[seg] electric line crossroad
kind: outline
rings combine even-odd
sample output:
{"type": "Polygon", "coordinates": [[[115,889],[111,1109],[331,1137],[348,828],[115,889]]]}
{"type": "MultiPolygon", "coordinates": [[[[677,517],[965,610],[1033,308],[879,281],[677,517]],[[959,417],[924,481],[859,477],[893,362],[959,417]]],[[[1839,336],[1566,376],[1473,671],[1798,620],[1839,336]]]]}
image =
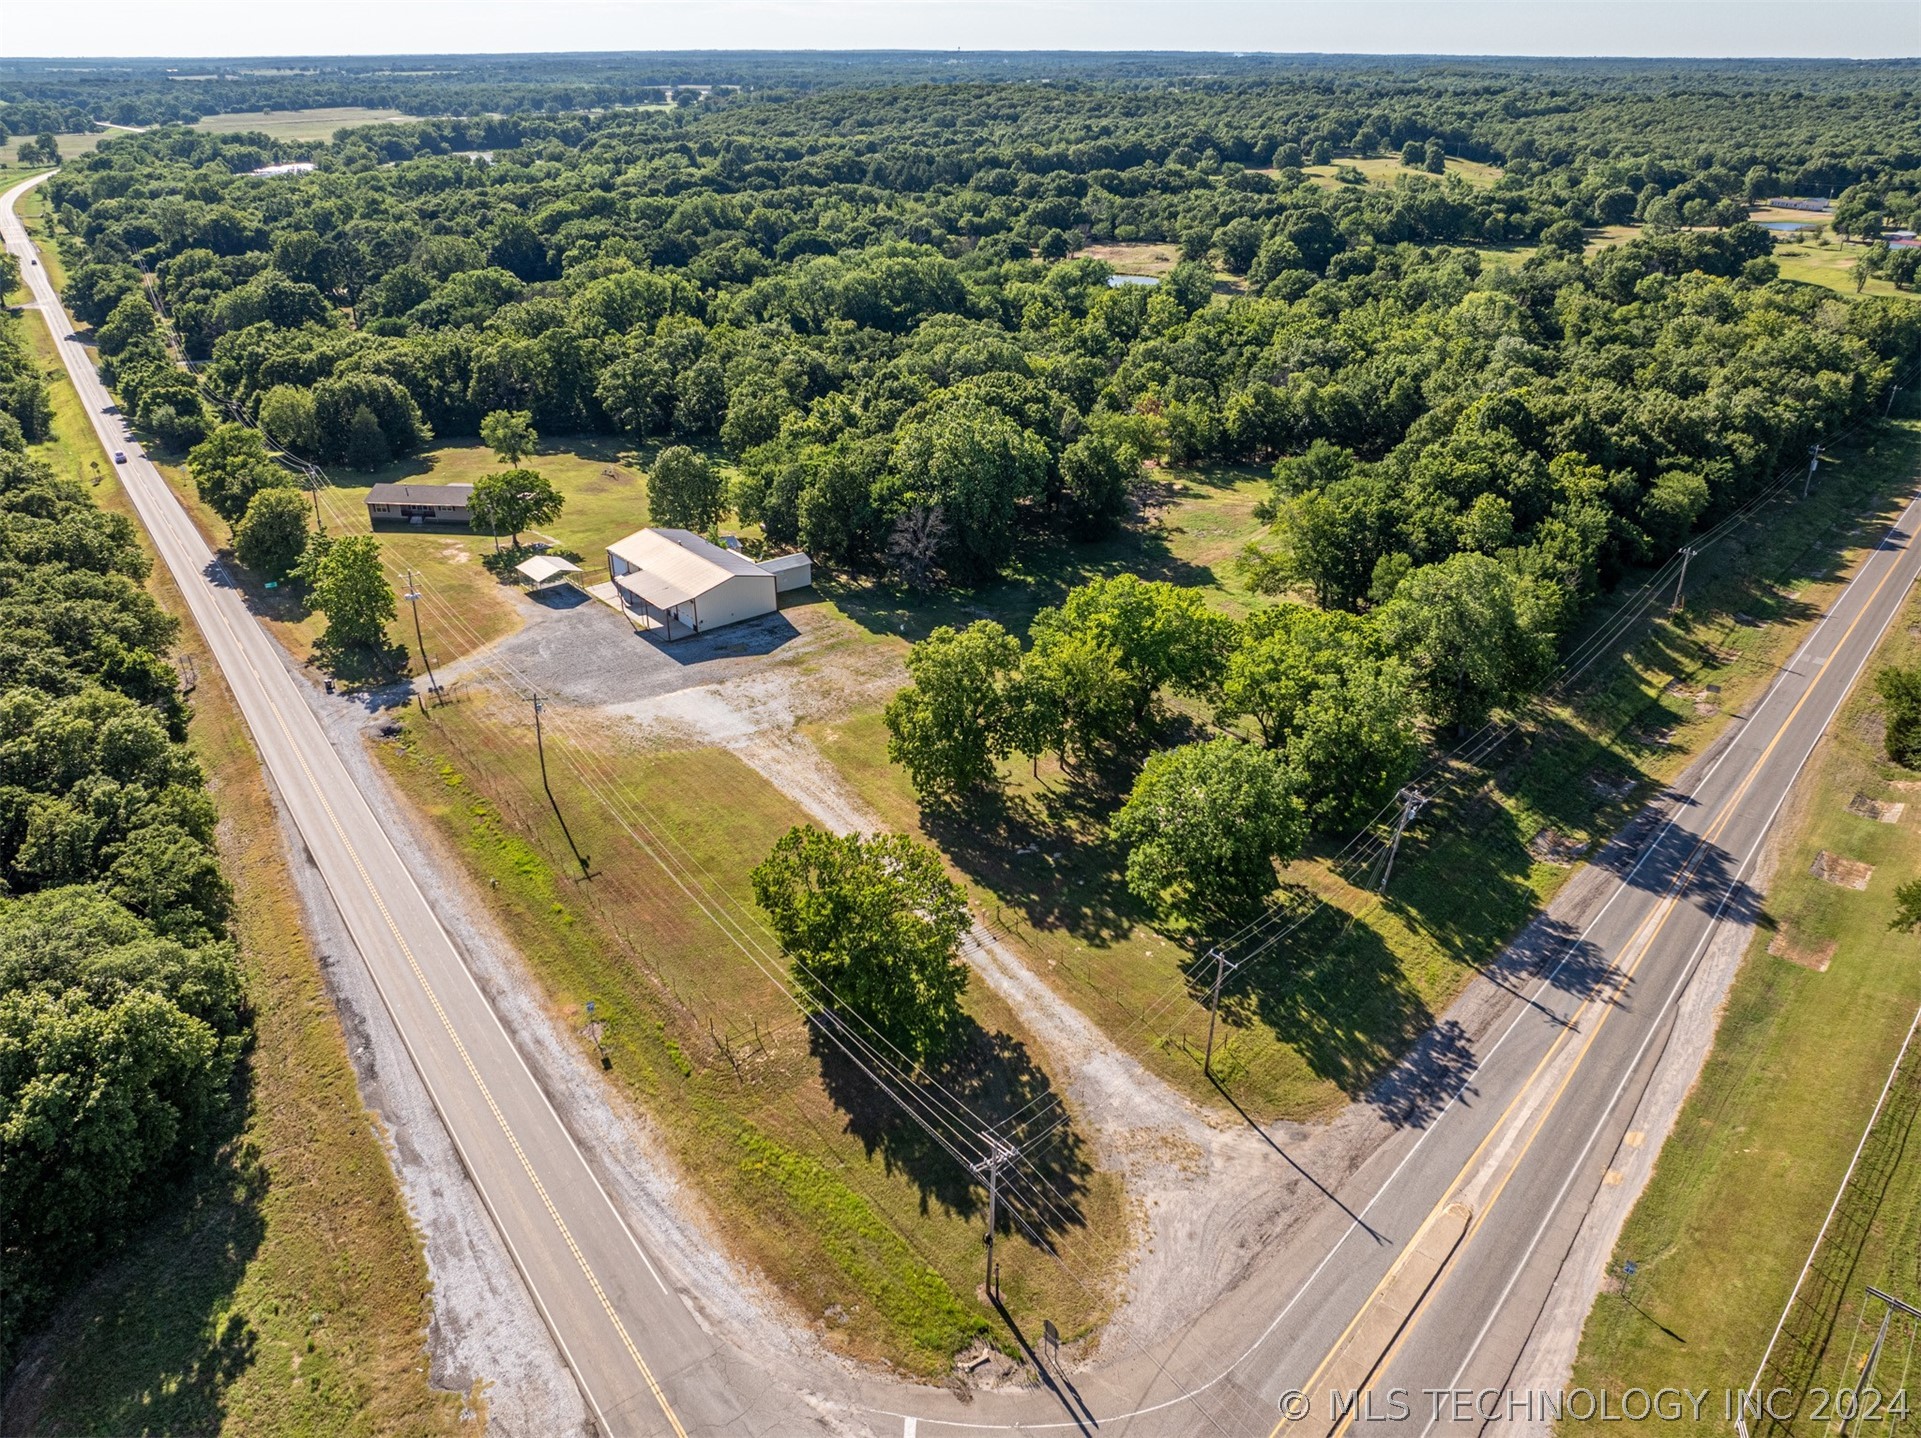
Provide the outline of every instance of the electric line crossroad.
{"type": "Polygon", "coordinates": [[[1620,880],[1583,932],[1556,942],[1546,979],[1493,1033],[1455,1101],[1412,1142],[1375,1158],[1395,1165],[1359,1214],[1369,1227],[1393,1240],[1371,1257],[1351,1224],[1327,1254],[1350,1262],[1326,1265],[1303,1287],[1300,1335],[1284,1345],[1272,1387],[1277,1395],[1303,1389],[1313,1414],[1274,1429],[1305,1436],[1387,1424],[1414,1434],[1475,1431],[1509,1421],[1539,1428],[1506,1395],[1577,1229],[1622,1142],[1637,1099],[1662,1051],[1679,1000],[1720,928],[1752,918],[1751,869],[1796,779],[1897,613],[1921,567],[1921,501],[1910,503],[1765,694],[1675,798],[1671,814],[1653,838],[1616,846],[1598,862],[1618,865],[1620,880]],[[1388,1341],[1339,1371],[1376,1391],[1377,1405],[1348,1422],[1332,1416],[1327,1386],[1342,1339],[1389,1293],[1386,1271],[1407,1236],[1452,1202],[1472,1211],[1463,1238],[1405,1323],[1376,1324],[1388,1341]],[[1406,1415],[1387,1412],[1394,1391],[1408,1395],[1406,1415]]]}
{"type": "Polygon", "coordinates": [[[327,738],[282,657],[158,473],[107,407],[112,403],[42,267],[13,208],[32,180],[0,197],[0,231],[52,328],[69,377],[105,448],[126,451],[121,480],[231,689],[271,778],[372,977],[480,1196],[605,1435],[641,1435],[804,1430],[812,1426],[787,1394],[771,1392],[753,1368],[706,1332],[667,1282],[575,1144],[327,738]]]}
{"type": "MultiPolygon", "coordinates": [[[[1288,1393],[1324,1376],[1342,1337],[1368,1316],[1409,1240],[1439,1213],[1472,1212],[1450,1262],[1368,1380],[1378,1390],[1501,1386],[1506,1382],[1630,1114],[1684,987],[1716,930],[1743,915],[1750,894],[1740,886],[1794,779],[1900,605],[1921,563],[1910,507],[1762,698],[1672,794],[1660,828],[1622,836],[1595,861],[1615,878],[1585,928],[1540,957],[1544,978],[1524,988],[1442,1085],[1439,1111],[1392,1137],[1189,1330],[1074,1381],[1106,1433],[1267,1432],[1288,1393]]],[[[331,748],[272,640],[254,621],[163,480],[103,409],[110,401],[39,267],[11,207],[26,184],[0,199],[0,228],[54,327],[63,361],[107,448],[126,449],[125,485],[234,691],[272,778],[331,891],[523,1276],[607,1433],[802,1432],[814,1426],[807,1408],[753,1362],[704,1333],[596,1180],[331,748]]],[[[877,1380],[851,1406],[896,1432],[1071,1431],[1084,1425],[1043,1394],[978,1393],[971,1404],[877,1380]]],[[[1313,1393],[1314,1420],[1282,1425],[1300,1435],[1326,1433],[1326,1394],[1313,1393]]],[[[1406,1426],[1413,1435],[1430,1425],[1418,1400],[1406,1426]]]]}

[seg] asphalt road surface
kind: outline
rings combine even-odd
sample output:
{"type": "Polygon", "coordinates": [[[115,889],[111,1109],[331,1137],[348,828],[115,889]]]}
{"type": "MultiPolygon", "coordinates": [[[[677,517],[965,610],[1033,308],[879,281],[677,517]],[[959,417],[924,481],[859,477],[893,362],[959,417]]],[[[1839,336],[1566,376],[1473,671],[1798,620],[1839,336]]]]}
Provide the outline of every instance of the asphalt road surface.
{"type": "MultiPolygon", "coordinates": [[[[1763,697],[1751,704],[1721,744],[1658,802],[1663,811],[1608,846],[1597,860],[1606,882],[1577,923],[1540,925],[1498,971],[1514,997],[1495,1024],[1436,1060],[1433,1107],[1395,1134],[1188,1332],[1034,1391],[967,1395],[822,1370],[815,1396],[854,1429],[915,1437],[987,1431],[1324,1435],[1351,1426],[1330,1407],[1329,1386],[1372,1388],[1380,1419],[1411,1435],[1488,1427],[1480,1413],[1426,1393],[1502,1389],[1512,1373],[1657,1056],[1678,999],[1719,928],[1749,918],[1757,896],[1744,883],[1792,784],[1917,577],[1919,505],[1907,509],[1763,697]],[[1391,1391],[1408,1393],[1406,1416],[1393,1412],[1391,1391]]],[[[106,449],[127,452],[122,480],[238,700],[270,775],[327,884],[474,1181],[606,1434],[793,1433],[816,1429],[818,1412],[702,1328],[598,1181],[322,733],[284,659],[121,421],[32,252],[12,206],[27,184],[0,199],[0,228],[59,337],[62,359],[106,449]]]]}
{"type": "Polygon", "coordinates": [[[1668,816],[1636,841],[1611,845],[1598,860],[1619,874],[1580,930],[1550,928],[1538,947],[1543,977],[1518,993],[1511,1020],[1496,1026],[1463,1078],[1462,1095],[1408,1141],[1384,1148],[1342,1196],[1364,1221],[1343,1223],[1326,1265],[1300,1290],[1299,1331],[1279,1345],[1263,1392],[1279,1408],[1298,1390],[1309,1406],[1305,1416],[1278,1419],[1276,1431],[1319,1436],[1353,1426],[1458,1434],[1507,1425],[1539,1430],[1523,1392],[1509,1398],[1511,1380],[1583,1216],[1602,1184],[1660,1050],[1679,998],[1721,926],[1753,920],[1759,896],[1746,881],[1799,773],[1905,600],[1921,566],[1921,500],[1909,504],[1762,698],[1737,715],[1730,735],[1670,793],[1668,816]],[[1374,1399],[1348,1421],[1330,1384],[1346,1394],[1365,1384],[1374,1399]],[[1432,1237],[1425,1253],[1409,1253],[1423,1229],[1432,1237]]]}
{"type": "Polygon", "coordinates": [[[30,182],[0,197],[0,228],[38,305],[52,322],[64,365],[105,449],[127,454],[119,476],[238,702],[267,769],[381,994],[472,1180],[606,1435],[755,1432],[799,1422],[736,1356],[706,1333],[667,1282],[576,1146],[308,708],[282,652],[245,606],[242,596],[118,415],[107,412],[113,403],[27,240],[14,204],[30,182]]]}

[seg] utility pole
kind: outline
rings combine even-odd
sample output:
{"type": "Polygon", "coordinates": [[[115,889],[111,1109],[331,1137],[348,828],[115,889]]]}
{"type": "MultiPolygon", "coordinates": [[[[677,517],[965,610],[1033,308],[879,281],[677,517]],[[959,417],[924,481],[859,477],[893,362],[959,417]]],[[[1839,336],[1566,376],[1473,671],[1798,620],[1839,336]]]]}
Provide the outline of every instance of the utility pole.
{"type": "Polygon", "coordinates": [[[1921,1310],[1869,1285],[1865,1290],[1869,1299],[1878,1299],[1886,1306],[1875,1340],[1861,1370],[1859,1378],[1853,1392],[1853,1402],[1843,1416],[1838,1438],[1846,1438],[1851,1425],[1860,1414],[1862,1397],[1872,1378],[1884,1345],[1891,1319],[1897,1309],[1921,1324],[1921,1310]]]}
{"type": "Polygon", "coordinates": [[[1385,893],[1405,830],[1427,801],[1425,796],[1417,789],[1410,786],[1402,788],[1398,796],[1403,806],[1396,823],[1379,888],[1380,892],[1385,893]]]}
{"type": "Polygon", "coordinates": [[[1888,418],[1891,414],[1895,399],[1901,387],[1897,384],[1890,387],[1887,405],[1884,411],[1884,419],[1888,418]]]}
{"type": "Polygon", "coordinates": [[[435,694],[438,703],[444,703],[444,697],[432,670],[431,661],[425,648],[418,612],[418,601],[420,597],[410,569],[407,572],[407,590],[404,596],[409,603],[416,631],[417,645],[429,678],[429,691],[435,694]]]}
{"type": "Polygon", "coordinates": [[[532,696],[533,709],[540,769],[544,789],[551,804],[557,805],[550,787],[544,753],[544,740],[541,722],[542,701],[537,693],[532,696]]]}
{"type": "Polygon", "coordinates": [[[1224,951],[1218,946],[1210,951],[1216,963],[1209,1014],[1209,1022],[1203,1068],[1204,1076],[1212,1078],[1211,1059],[1216,1027],[1216,1020],[1224,978],[1225,958],[1224,951]]]}
{"type": "Polygon", "coordinates": [[[1011,1145],[989,1131],[983,1137],[987,1152],[985,1160],[979,1171],[984,1170],[989,1196],[986,1236],[986,1261],[984,1287],[991,1301],[998,1301],[998,1289],[994,1251],[998,1217],[998,1184],[1001,1165],[1018,1155],[1011,1145]]]}
{"type": "Polygon", "coordinates": [[[1804,481],[1803,499],[1807,498],[1810,491],[1812,481],[1822,457],[1822,444],[1816,443],[1810,447],[1809,456],[1809,465],[1806,477],[1804,481]]]}
{"type": "Polygon", "coordinates": [[[1674,598],[1671,604],[1671,612],[1677,612],[1683,607],[1684,588],[1689,562],[1695,551],[1691,545],[1683,546],[1681,553],[1682,563],[1674,598]]]}

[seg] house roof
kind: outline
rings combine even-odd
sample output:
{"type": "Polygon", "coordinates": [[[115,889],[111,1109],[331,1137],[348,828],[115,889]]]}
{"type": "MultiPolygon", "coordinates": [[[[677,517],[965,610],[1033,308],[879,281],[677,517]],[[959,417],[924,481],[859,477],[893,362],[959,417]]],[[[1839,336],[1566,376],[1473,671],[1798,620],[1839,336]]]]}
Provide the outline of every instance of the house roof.
{"type": "Polygon", "coordinates": [[[382,503],[425,504],[465,507],[470,501],[473,489],[471,484],[434,485],[397,483],[376,483],[369,488],[366,497],[367,504],[382,503]]]}
{"type": "Polygon", "coordinates": [[[791,553],[760,561],[757,567],[766,573],[775,574],[811,567],[811,557],[805,553],[796,551],[791,553]]]}
{"type": "Polygon", "coordinates": [[[735,576],[770,577],[766,571],[743,556],[724,549],[685,529],[647,528],[609,545],[608,552],[679,594],[678,602],[710,590],[735,576]]]}

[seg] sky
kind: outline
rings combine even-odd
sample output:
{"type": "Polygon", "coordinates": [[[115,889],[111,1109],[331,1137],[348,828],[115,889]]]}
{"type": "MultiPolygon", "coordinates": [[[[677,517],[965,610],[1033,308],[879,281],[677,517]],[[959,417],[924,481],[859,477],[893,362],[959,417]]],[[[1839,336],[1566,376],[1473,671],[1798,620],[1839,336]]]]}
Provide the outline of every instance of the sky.
{"type": "Polygon", "coordinates": [[[1880,58],[1921,56],[1921,0],[697,0],[174,0],[89,0],[69,6],[18,0],[0,21],[2,56],[253,56],[703,49],[1137,49],[1396,54],[1880,58]]]}

